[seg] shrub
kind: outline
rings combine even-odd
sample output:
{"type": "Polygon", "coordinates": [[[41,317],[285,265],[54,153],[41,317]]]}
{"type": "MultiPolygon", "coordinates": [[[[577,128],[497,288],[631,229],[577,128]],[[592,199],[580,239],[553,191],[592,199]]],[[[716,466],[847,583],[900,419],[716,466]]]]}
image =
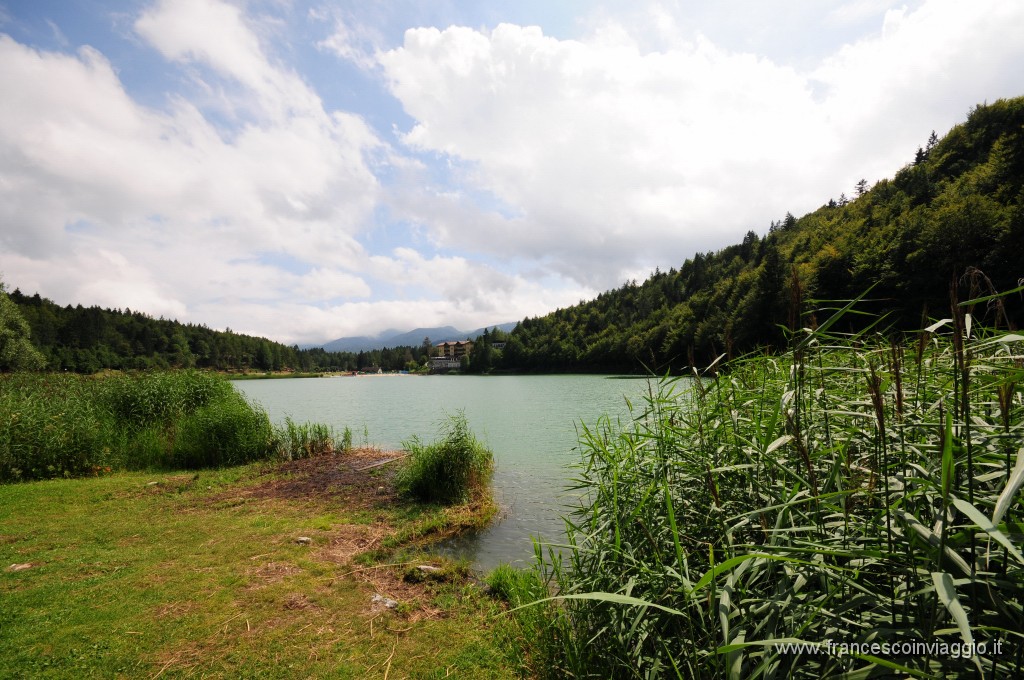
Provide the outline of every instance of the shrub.
{"type": "Polygon", "coordinates": [[[191,413],[204,406],[220,400],[228,399],[234,390],[228,381],[214,374],[190,370],[173,372],[147,372],[111,375],[98,380],[99,400],[122,427],[144,427],[155,423],[166,424],[185,414],[191,413]]]}
{"type": "Polygon", "coordinates": [[[482,491],[489,482],[493,466],[493,454],[479,442],[470,430],[464,414],[460,412],[449,418],[442,427],[440,440],[430,444],[425,444],[415,437],[402,445],[409,451],[409,458],[398,474],[397,485],[399,492],[421,501],[448,504],[465,501],[473,492],[482,491]]]}
{"type": "Polygon", "coordinates": [[[106,423],[103,410],[97,406],[89,384],[76,376],[35,374],[14,374],[0,378],[0,481],[6,481],[80,475],[89,472],[92,467],[104,464],[106,423]]]}
{"type": "Polygon", "coordinates": [[[249,404],[240,394],[234,393],[230,397],[202,407],[187,415],[178,423],[174,439],[172,463],[174,467],[193,468],[214,467],[243,464],[268,457],[274,449],[274,435],[267,413],[249,404]]]}
{"type": "MultiPolygon", "coordinates": [[[[118,374],[95,377],[75,375],[20,373],[0,376],[0,482],[89,474],[105,468],[136,469],[219,466],[248,462],[274,453],[272,431],[265,411],[247,402],[223,377],[197,371],[118,374]]],[[[322,426],[302,426],[308,434],[310,449],[316,449],[329,429],[322,426]]]]}

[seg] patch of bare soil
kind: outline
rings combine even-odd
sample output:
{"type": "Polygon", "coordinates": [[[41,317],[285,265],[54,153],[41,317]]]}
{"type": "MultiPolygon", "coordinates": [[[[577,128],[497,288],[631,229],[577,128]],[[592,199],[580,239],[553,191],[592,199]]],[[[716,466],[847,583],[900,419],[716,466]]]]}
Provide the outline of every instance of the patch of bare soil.
{"type": "Polygon", "coordinates": [[[267,562],[250,570],[249,575],[254,584],[251,587],[257,588],[283,581],[287,577],[299,573],[302,571],[299,567],[287,563],[271,562],[267,562]]]}
{"type": "Polygon", "coordinates": [[[283,608],[289,610],[305,610],[309,609],[318,610],[320,607],[309,599],[306,595],[299,593],[291,593],[284,601],[283,608]]]}
{"type": "MultiPolygon", "coordinates": [[[[220,505],[249,500],[295,500],[305,502],[321,501],[340,505],[349,510],[366,510],[383,509],[400,503],[394,483],[399,461],[406,452],[368,448],[361,448],[342,454],[324,455],[282,463],[264,470],[256,484],[207,497],[207,502],[220,505]]],[[[400,618],[410,623],[442,616],[442,611],[430,604],[429,590],[424,583],[410,583],[403,579],[405,565],[387,564],[360,566],[353,560],[358,555],[379,548],[384,540],[395,533],[396,528],[388,522],[386,512],[365,523],[339,524],[317,538],[313,549],[315,558],[338,565],[337,579],[352,579],[363,584],[366,595],[365,617],[376,618],[390,610],[381,604],[383,597],[401,605],[400,618]]],[[[249,572],[255,588],[277,582],[300,570],[292,565],[268,562],[249,572]]],[[[285,609],[302,610],[312,605],[304,596],[296,596],[285,603],[285,609]]]]}
{"type": "Polygon", "coordinates": [[[404,457],[405,452],[366,448],[360,448],[348,452],[289,461],[266,470],[264,474],[273,477],[250,487],[208,497],[210,502],[222,502],[238,498],[300,500],[322,499],[334,501],[354,510],[388,506],[396,502],[397,496],[394,490],[394,479],[397,467],[393,463],[404,457]]]}

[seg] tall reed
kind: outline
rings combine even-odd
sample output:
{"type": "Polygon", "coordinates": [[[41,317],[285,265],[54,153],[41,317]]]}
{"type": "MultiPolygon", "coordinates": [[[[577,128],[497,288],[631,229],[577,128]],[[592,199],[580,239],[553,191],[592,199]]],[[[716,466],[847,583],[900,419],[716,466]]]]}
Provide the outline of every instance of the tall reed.
{"type": "Polygon", "coordinates": [[[404,448],[409,451],[408,457],[398,474],[396,484],[400,493],[424,502],[433,502],[445,504],[457,503],[468,499],[471,495],[485,490],[493,470],[493,453],[482,444],[471,431],[464,413],[460,411],[447,419],[440,429],[440,440],[427,444],[415,437],[403,443],[404,448]]]}
{"type": "Polygon", "coordinates": [[[325,425],[287,421],[283,427],[273,428],[265,411],[236,392],[229,381],[214,374],[197,371],[115,374],[99,377],[59,374],[15,374],[0,376],[0,482],[84,475],[108,469],[164,469],[209,467],[239,464],[275,456],[290,459],[334,451],[334,431],[325,425]]]}
{"type": "Polygon", "coordinates": [[[291,460],[305,458],[334,453],[337,447],[342,451],[347,451],[352,448],[351,437],[351,432],[347,426],[339,442],[337,435],[331,426],[325,424],[308,422],[297,423],[287,416],[283,426],[276,428],[275,433],[278,449],[278,454],[282,459],[291,460]]]}
{"type": "Polygon", "coordinates": [[[538,561],[539,574],[558,597],[533,605],[545,613],[541,623],[533,613],[525,639],[546,639],[547,656],[533,670],[540,675],[583,677],[825,677],[890,673],[920,677],[982,673],[989,678],[1024,674],[1024,510],[1019,491],[1024,479],[1023,336],[979,328],[961,305],[954,305],[954,320],[936,323],[906,345],[871,335],[841,336],[830,332],[831,325],[803,330],[785,356],[746,356],[709,375],[660,380],[626,427],[615,427],[606,419],[581,433],[584,456],[576,485],[583,498],[567,520],[568,542],[562,562],[553,551],[538,561]]]}

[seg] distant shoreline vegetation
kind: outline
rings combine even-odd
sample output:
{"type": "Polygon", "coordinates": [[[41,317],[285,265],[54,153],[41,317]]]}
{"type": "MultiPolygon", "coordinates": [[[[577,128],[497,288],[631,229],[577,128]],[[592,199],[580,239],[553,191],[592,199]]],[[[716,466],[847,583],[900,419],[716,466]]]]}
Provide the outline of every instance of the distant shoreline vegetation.
{"type": "Polygon", "coordinates": [[[246,372],[240,373],[226,372],[221,374],[227,379],[231,381],[256,380],[302,378],[315,378],[324,377],[326,374],[319,372],[277,372],[273,373],[267,372],[246,372]]]}
{"type": "Polygon", "coordinates": [[[328,352],[320,348],[305,349],[231,331],[215,331],[205,326],[152,318],[142,312],[67,305],[63,307],[37,294],[27,296],[15,288],[9,296],[30,328],[31,342],[44,358],[46,370],[91,374],[105,369],[122,370],[142,370],[180,368],[196,368],[230,372],[277,372],[288,370],[298,373],[342,372],[381,368],[385,370],[421,370],[428,353],[425,346],[388,348],[363,352],[328,352]]]}

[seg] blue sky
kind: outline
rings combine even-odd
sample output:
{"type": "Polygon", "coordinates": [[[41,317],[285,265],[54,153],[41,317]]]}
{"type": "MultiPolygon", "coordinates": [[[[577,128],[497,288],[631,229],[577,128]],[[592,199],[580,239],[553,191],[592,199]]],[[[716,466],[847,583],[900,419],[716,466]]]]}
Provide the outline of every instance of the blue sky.
{"type": "Polygon", "coordinates": [[[866,180],[893,176],[935,129],[941,136],[977,103],[1024,94],[1024,4],[991,0],[838,1],[738,0],[723,2],[348,2],[281,0],[0,0],[0,274],[7,285],[67,303],[120,307],[301,344],[395,328],[447,325],[471,328],[542,314],[741,239],[749,228],[761,233],[788,211],[800,216],[866,180]]]}

